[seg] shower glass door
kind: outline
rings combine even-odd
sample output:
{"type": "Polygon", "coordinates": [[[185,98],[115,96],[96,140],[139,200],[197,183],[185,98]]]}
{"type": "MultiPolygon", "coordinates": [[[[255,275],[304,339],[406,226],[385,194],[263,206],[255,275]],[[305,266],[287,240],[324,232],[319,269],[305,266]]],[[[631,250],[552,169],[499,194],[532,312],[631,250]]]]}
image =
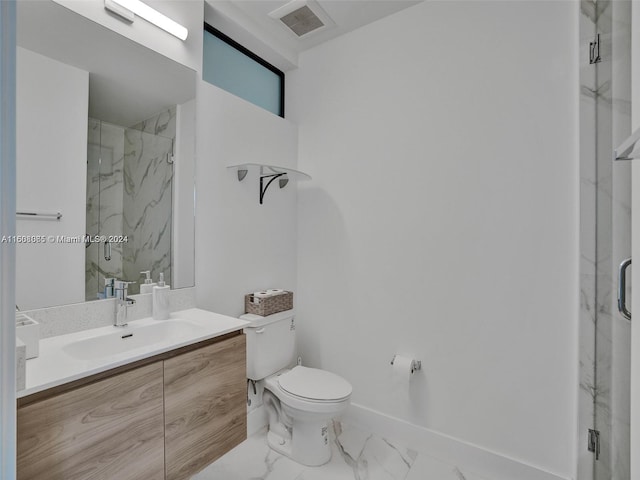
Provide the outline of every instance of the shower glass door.
{"type": "Polygon", "coordinates": [[[630,476],[630,343],[631,322],[618,312],[617,299],[618,266],[631,255],[631,167],[629,163],[612,161],[613,149],[631,134],[631,1],[599,1],[593,2],[581,1],[580,47],[582,52],[580,70],[581,91],[580,106],[581,242],[580,365],[578,460],[578,479],[583,480],[628,480],[630,476]]]}
{"type": "MultiPolygon", "coordinates": [[[[105,279],[113,278],[138,282],[141,271],[150,270],[156,275],[162,271],[167,279],[171,278],[172,188],[173,170],[172,157],[173,139],[131,128],[126,128],[90,118],[89,124],[87,167],[87,232],[94,241],[86,244],[86,300],[102,298],[105,291],[105,279]]],[[[130,286],[129,294],[139,293],[139,283],[130,286]]]]}
{"type": "Polygon", "coordinates": [[[105,278],[114,278],[123,279],[123,253],[121,244],[101,240],[102,236],[123,234],[124,162],[124,128],[94,119],[89,119],[87,179],[87,232],[94,241],[86,245],[86,301],[103,297],[105,286],[105,278]]]}

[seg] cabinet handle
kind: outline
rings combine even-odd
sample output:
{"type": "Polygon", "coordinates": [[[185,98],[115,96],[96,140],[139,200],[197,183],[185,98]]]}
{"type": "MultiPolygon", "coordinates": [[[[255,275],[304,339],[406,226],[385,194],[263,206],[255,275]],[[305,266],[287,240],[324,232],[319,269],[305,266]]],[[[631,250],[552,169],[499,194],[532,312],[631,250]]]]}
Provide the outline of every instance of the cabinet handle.
{"type": "Polygon", "coordinates": [[[263,327],[264,328],[260,328],[256,329],[255,333],[257,334],[261,334],[265,332],[265,328],[263,327]]]}

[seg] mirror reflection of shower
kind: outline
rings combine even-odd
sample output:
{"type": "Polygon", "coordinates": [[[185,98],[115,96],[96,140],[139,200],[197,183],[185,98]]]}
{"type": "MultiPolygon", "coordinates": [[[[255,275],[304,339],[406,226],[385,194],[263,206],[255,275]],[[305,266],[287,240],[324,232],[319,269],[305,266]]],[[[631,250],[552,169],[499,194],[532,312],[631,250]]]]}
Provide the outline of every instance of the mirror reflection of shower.
{"type": "Polygon", "coordinates": [[[86,222],[88,235],[102,239],[87,246],[85,259],[86,280],[85,299],[90,300],[103,297],[105,290],[105,281],[115,278],[139,282],[130,286],[130,294],[139,293],[140,271],[151,270],[154,280],[163,272],[166,279],[171,279],[173,149],[176,135],[176,108],[170,108],[131,127],[124,127],[90,118],[88,129],[87,170],[87,197],[86,222]]]}

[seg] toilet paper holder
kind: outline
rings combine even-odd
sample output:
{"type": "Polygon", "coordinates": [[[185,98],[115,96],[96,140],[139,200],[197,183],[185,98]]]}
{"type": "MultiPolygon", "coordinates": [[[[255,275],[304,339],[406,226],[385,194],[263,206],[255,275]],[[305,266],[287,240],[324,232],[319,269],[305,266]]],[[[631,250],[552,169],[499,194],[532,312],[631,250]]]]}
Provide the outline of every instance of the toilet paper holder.
{"type": "MultiPolygon", "coordinates": [[[[412,358],[411,365],[411,374],[418,370],[421,370],[421,361],[413,359],[412,358]]],[[[392,365],[394,365],[395,358],[399,355],[395,354],[397,355],[394,355],[390,363],[392,365]]]]}

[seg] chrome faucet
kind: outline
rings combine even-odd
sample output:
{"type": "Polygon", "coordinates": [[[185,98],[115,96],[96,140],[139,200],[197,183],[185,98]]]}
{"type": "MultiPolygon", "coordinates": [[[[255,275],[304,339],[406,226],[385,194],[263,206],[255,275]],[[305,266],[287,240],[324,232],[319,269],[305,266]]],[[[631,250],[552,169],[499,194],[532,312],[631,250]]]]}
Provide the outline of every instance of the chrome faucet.
{"type": "Polygon", "coordinates": [[[115,284],[116,308],[116,314],[114,324],[117,327],[123,327],[127,326],[127,317],[128,307],[135,304],[135,300],[127,297],[128,284],[129,285],[137,282],[116,281],[115,284]]]}

